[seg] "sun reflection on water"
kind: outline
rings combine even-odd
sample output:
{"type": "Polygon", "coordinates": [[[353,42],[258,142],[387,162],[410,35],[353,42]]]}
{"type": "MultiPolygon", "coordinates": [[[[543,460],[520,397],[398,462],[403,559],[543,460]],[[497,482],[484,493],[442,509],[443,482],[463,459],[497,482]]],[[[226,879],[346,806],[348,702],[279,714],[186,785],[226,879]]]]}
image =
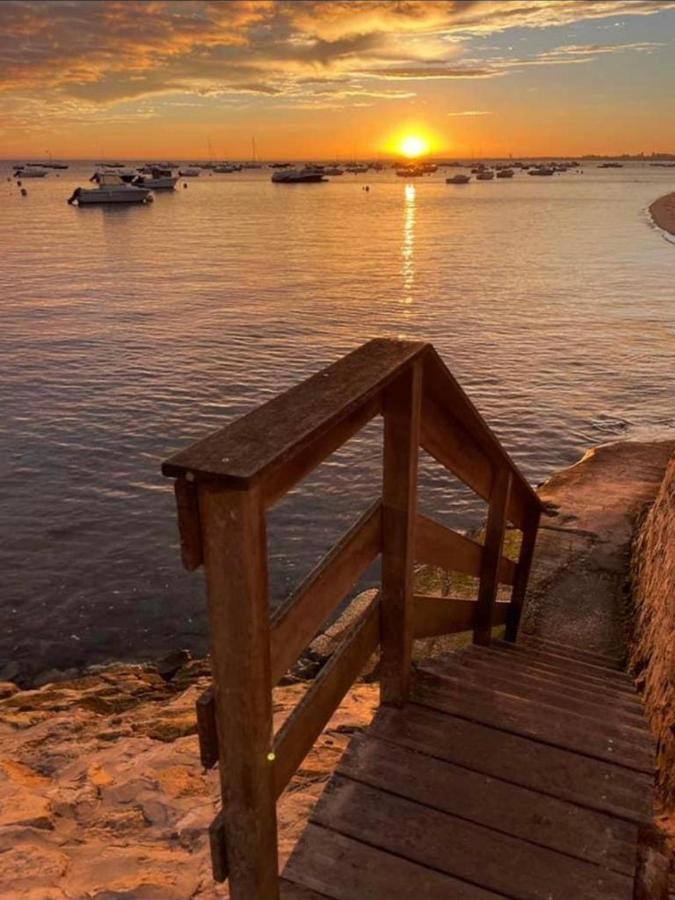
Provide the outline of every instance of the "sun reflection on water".
{"type": "Polygon", "coordinates": [[[405,187],[404,222],[402,252],[402,266],[403,294],[402,303],[410,306],[413,302],[412,292],[414,288],[415,272],[414,247],[415,237],[416,203],[416,186],[408,183],[405,187]]]}

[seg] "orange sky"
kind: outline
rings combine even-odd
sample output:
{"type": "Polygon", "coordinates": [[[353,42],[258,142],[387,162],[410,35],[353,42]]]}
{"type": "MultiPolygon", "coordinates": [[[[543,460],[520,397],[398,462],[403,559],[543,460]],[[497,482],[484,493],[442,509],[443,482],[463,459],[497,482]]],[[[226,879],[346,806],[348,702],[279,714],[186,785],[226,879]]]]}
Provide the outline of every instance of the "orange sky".
{"type": "Polygon", "coordinates": [[[225,2],[150,0],[143,2],[27,2],[8,0],[0,5],[0,151],[4,157],[108,157],[249,158],[254,135],[259,158],[347,158],[396,152],[404,134],[420,134],[428,140],[433,153],[452,155],[560,155],[675,150],[675,118],[672,114],[672,86],[675,82],[675,3],[670,0],[521,0],[366,2],[359,0],[232,0],[225,2]]]}

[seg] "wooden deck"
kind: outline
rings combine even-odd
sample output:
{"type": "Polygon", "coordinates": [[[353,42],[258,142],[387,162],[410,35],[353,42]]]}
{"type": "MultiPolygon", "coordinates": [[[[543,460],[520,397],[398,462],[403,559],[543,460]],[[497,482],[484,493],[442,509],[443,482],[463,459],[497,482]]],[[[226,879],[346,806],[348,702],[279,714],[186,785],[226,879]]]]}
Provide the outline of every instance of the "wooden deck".
{"type": "Polygon", "coordinates": [[[312,818],[282,875],[281,897],[353,900],[484,900],[497,897],[540,900],[634,900],[641,828],[650,821],[654,774],[654,748],[631,681],[614,659],[528,638],[517,645],[494,641],[489,649],[477,645],[416,669],[408,702],[401,708],[382,705],[367,732],[355,736],[313,813],[312,818]]]}

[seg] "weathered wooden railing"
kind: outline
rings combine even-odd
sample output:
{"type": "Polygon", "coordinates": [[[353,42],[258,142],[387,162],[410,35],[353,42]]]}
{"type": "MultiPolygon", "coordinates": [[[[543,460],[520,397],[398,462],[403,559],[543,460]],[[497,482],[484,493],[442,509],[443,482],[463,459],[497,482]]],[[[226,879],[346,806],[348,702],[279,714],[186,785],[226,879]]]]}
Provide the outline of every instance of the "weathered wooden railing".
{"type": "Polygon", "coordinates": [[[375,339],[297,386],[167,460],[162,472],[174,478],[183,560],[188,570],[204,566],[207,586],[213,685],[196,704],[203,765],[220,764],[222,810],[210,828],[214,878],[228,878],[233,900],[267,900],[278,897],[276,801],[353,682],[380,645],[381,701],[402,705],[408,693],[413,638],[472,630],[476,643],[488,644],[493,626],[505,623],[507,640],[516,637],[541,510],[538,499],[430,344],[375,339]],[[382,499],[371,507],[275,613],[269,612],[265,511],[379,413],[385,418],[382,499]],[[379,554],[382,562],[381,589],[278,733],[273,733],[271,691],[379,554]],[[416,512],[417,464],[420,446],[489,503],[484,545],[451,530],[416,512]],[[424,562],[478,577],[478,598],[471,601],[413,594],[413,565],[424,562]],[[508,522],[523,532],[518,563],[502,556],[505,528],[508,522]],[[512,586],[510,602],[496,602],[499,582],[512,586]]]}

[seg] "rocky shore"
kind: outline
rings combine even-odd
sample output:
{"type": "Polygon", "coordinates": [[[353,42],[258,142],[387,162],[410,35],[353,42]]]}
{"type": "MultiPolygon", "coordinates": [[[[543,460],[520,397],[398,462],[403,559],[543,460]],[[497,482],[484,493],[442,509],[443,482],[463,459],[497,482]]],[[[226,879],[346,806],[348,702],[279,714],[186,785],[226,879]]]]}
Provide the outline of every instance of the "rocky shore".
{"type": "MultiPolygon", "coordinates": [[[[117,900],[185,900],[227,897],[227,887],[214,885],[211,877],[207,830],[219,803],[218,771],[204,771],[199,764],[194,703],[209,681],[208,663],[179,653],[156,666],[114,666],[29,691],[8,682],[0,685],[0,897],[36,900],[117,900]]],[[[628,583],[631,544],[637,523],[656,498],[675,440],[656,443],[618,443],[594,449],[575,465],[555,475],[539,489],[549,511],[542,524],[523,628],[528,632],[606,652],[624,652],[636,619],[630,596],[621,589],[628,583]]],[[[290,852],[351,734],[367,725],[378,703],[378,685],[366,681],[355,684],[282,796],[278,808],[281,860],[290,852]]],[[[667,600],[668,582],[661,581],[658,626],[646,629],[650,636],[633,651],[643,674],[651,657],[660,660],[654,678],[658,692],[647,691],[648,709],[657,734],[664,729],[656,709],[673,708],[665,642],[672,633],[672,612],[667,600]]],[[[672,528],[674,475],[648,516],[650,538],[639,538],[634,576],[638,598],[661,569],[665,527],[672,528]]],[[[321,635],[299,669],[274,691],[275,727],[279,727],[307,688],[310,679],[330,654],[348,616],[321,635]]],[[[425,589],[456,594],[463,584],[424,568],[416,574],[425,589]]],[[[467,638],[462,636],[417,647],[417,656],[431,655],[467,638]]],[[[670,824],[668,794],[662,793],[661,824],[670,824]]],[[[642,615],[653,623],[655,613],[642,605],[642,615]]],[[[673,764],[667,752],[661,762],[673,764]]]]}
{"type": "Polygon", "coordinates": [[[649,210],[653,220],[658,227],[675,236],[675,191],[658,199],[650,205],[649,210]]]}

